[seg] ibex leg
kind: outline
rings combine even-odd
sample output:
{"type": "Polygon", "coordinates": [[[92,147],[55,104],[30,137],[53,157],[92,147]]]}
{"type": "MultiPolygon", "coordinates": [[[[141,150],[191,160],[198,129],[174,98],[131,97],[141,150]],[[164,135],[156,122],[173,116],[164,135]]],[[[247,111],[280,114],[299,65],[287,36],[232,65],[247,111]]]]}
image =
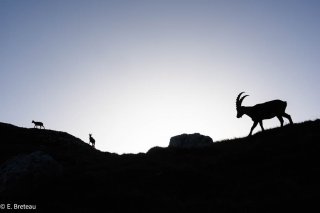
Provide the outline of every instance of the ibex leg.
{"type": "Polygon", "coordinates": [[[256,126],[257,126],[258,122],[254,121],[254,123],[252,127],[251,128],[251,132],[250,130],[249,136],[253,135],[252,134],[252,132],[256,126]]]}
{"type": "Polygon", "coordinates": [[[284,120],[283,120],[282,116],[277,116],[277,117],[279,120],[281,124],[281,128],[283,125],[284,120]]]}
{"type": "Polygon", "coordinates": [[[284,113],[283,116],[284,117],[288,119],[291,125],[292,123],[293,125],[293,122],[290,115],[286,113],[284,113]]]}
{"type": "Polygon", "coordinates": [[[263,122],[261,120],[259,123],[262,130],[263,131],[264,131],[263,122]]]}

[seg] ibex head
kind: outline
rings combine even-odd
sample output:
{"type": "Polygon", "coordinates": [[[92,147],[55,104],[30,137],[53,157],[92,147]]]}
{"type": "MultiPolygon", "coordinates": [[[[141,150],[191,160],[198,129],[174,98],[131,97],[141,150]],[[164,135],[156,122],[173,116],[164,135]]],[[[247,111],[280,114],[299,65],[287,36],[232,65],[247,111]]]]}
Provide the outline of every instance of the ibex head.
{"type": "Polygon", "coordinates": [[[243,108],[241,105],[245,97],[249,96],[247,95],[246,95],[242,97],[240,96],[245,92],[241,92],[237,97],[236,101],[237,117],[237,118],[241,118],[242,117],[244,113],[243,108]]]}

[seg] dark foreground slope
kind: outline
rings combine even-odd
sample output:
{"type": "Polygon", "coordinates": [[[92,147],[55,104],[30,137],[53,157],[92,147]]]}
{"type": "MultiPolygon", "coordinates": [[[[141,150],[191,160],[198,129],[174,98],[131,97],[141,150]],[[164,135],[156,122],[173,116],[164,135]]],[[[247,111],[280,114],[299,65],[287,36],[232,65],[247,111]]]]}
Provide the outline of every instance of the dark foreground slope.
{"type": "Polygon", "coordinates": [[[320,190],[320,120],[316,120],[261,132],[251,137],[218,142],[207,148],[182,150],[154,147],[147,154],[127,155],[119,155],[101,152],[94,149],[80,140],[66,133],[47,130],[27,129],[0,123],[0,203],[37,204],[37,210],[56,212],[118,212],[273,212],[296,210],[306,210],[317,206],[320,190]]]}

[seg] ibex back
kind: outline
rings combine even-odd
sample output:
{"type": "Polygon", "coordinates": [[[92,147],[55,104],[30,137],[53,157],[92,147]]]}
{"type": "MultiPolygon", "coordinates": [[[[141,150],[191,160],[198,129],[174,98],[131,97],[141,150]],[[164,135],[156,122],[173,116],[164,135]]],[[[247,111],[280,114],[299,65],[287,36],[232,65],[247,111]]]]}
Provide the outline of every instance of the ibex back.
{"type": "Polygon", "coordinates": [[[264,130],[263,125],[263,120],[268,119],[272,119],[270,118],[276,117],[278,118],[280,122],[282,128],[284,121],[282,117],[288,118],[287,119],[289,120],[290,124],[293,124],[291,117],[289,114],[285,113],[286,105],[287,107],[287,102],[280,100],[275,100],[259,104],[252,106],[241,106],[242,102],[247,95],[246,95],[242,97],[240,96],[245,92],[241,92],[237,97],[236,101],[237,117],[237,118],[241,118],[244,114],[248,115],[253,121],[254,122],[249,134],[249,136],[253,134],[252,133],[254,129],[257,125],[259,123],[261,127],[262,130],[264,130]]]}

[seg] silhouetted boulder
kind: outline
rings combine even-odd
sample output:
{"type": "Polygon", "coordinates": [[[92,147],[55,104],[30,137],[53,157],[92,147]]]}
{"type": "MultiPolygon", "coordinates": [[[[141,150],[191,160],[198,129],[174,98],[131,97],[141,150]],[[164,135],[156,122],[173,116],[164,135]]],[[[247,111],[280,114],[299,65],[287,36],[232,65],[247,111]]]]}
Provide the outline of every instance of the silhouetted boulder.
{"type": "Polygon", "coordinates": [[[4,192],[8,193],[12,193],[16,190],[20,188],[25,188],[30,189],[42,183],[46,183],[49,181],[62,175],[62,166],[48,154],[41,151],[35,151],[30,154],[24,155],[19,155],[9,160],[3,164],[0,168],[0,193],[4,192]]]}
{"type": "Polygon", "coordinates": [[[159,153],[160,152],[164,150],[166,150],[166,148],[157,146],[155,147],[153,147],[148,150],[147,154],[159,153]]]}
{"type": "Polygon", "coordinates": [[[198,148],[205,147],[209,146],[213,144],[213,139],[212,141],[211,137],[202,135],[198,133],[193,133],[195,134],[184,134],[175,136],[170,139],[169,148],[198,148]]]}

